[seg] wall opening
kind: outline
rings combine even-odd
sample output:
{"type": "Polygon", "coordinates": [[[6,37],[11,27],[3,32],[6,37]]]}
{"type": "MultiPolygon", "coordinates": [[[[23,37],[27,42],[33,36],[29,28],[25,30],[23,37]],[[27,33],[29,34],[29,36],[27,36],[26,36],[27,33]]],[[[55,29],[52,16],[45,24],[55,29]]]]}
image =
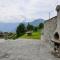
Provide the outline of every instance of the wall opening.
{"type": "Polygon", "coordinates": [[[54,35],[54,37],[57,41],[59,39],[59,35],[57,31],[54,35]]]}

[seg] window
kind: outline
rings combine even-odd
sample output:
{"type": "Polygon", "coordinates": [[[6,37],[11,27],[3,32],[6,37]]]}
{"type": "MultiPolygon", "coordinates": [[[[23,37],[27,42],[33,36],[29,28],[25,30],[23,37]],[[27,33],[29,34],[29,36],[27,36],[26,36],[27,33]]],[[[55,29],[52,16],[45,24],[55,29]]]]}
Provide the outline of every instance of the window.
{"type": "Polygon", "coordinates": [[[57,31],[54,35],[54,37],[57,41],[59,39],[59,35],[57,31]]]}

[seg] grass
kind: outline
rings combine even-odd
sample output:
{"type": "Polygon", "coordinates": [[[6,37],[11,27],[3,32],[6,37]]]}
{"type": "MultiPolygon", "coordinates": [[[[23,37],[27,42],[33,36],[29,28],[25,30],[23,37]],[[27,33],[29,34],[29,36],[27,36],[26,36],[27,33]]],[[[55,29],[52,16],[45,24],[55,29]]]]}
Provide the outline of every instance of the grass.
{"type": "Polygon", "coordinates": [[[21,35],[20,38],[32,39],[40,39],[41,37],[41,32],[33,32],[31,36],[29,36],[26,34],[25,33],[22,37],[21,35]]]}

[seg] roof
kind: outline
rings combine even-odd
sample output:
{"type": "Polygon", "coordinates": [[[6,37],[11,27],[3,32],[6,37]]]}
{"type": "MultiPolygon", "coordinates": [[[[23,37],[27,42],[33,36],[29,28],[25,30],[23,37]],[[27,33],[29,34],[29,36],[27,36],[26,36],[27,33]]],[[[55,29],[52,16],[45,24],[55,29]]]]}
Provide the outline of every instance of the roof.
{"type": "Polygon", "coordinates": [[[28,31],[25,33],[32,33],[34,31],[28,31]]]}
{"type": "Polygon", "coordinates": [[[55,18],[56,20],[57,16],[55,16],[49,19],[44,22],[45,23],[54,19],[55,18]]]}

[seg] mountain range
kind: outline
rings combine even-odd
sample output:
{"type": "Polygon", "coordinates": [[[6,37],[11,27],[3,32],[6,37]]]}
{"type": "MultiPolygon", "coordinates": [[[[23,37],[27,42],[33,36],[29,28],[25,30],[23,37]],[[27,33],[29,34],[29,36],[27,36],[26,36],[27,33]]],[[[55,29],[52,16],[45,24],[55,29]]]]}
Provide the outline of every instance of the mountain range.
{"type": "Polygon", "coordinates": [[[16,30],[17,26],[21,23],[24,23],[27,27],[28,23],[32,25],[37,26],[41,23],[44,23],[44,20],[42,19],[37,19],[31,22],[27,22],[25,21],[17,23],[0,23],[0,32],[16,32],[16,30]]]}

